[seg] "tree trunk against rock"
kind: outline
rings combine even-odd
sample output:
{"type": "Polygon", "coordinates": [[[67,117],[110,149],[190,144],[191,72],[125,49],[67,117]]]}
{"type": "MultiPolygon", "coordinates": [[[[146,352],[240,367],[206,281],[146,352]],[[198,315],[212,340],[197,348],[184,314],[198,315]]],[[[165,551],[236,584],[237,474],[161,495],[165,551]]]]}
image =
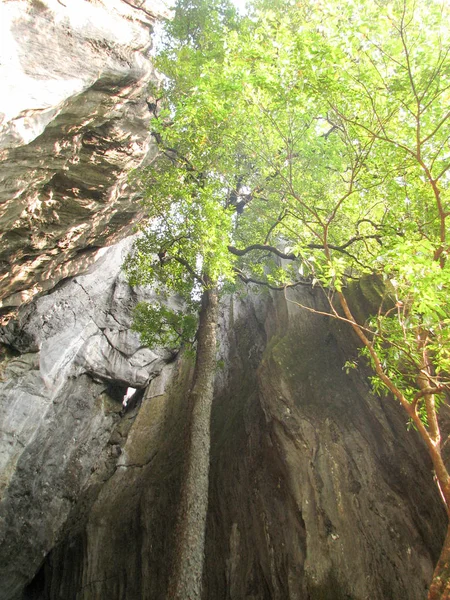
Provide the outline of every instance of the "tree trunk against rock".
{"type": "Polygon", "coordinates": [[[214,386],[216,346],[216,328],[218,309],[218,295],[216,289],[206,289],[203,293],[199,324],[197,353],[192,387],[188,398],[190,418],[186,449],[186,463],[182,487],[176,535],[175,557],[169,582],[167,598],[171,600],[200,600],[202,591],[202,576],[204,559],[205,530],[208,501],[210,446],[210,420],[214,386]]]}
{"type": "Polygon", "coordinates": [[[436,567],[434,573],[428,596],[428,600],[450,600],[450,524],[449,524],[445,541],[436,567]]]}

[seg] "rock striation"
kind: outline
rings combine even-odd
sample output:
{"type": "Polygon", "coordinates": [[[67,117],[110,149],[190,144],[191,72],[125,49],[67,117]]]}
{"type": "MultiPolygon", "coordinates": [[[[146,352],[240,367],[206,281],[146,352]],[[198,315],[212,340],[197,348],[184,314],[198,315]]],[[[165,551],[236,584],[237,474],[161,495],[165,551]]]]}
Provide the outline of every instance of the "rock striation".
{"type": "Polygon", "coordinates": [[[152,28],[156,18],[167,12],[163,2],[130,0],[69,0],[10,0],[0,4],[1,39],[0,74],[2,89],[0,100],[0,304],[5,311],[30,299],[35,293],[52,288],[61,279],[79,272],[92,262],[97,250],[127,235],[140,214],[139,204],[128,182],[129,171],[152,159],[155,151],[149,131],[150,114],[146,101],[149,95],[149,83],[154,82],[156,76],[149,57],[152,28]]]}

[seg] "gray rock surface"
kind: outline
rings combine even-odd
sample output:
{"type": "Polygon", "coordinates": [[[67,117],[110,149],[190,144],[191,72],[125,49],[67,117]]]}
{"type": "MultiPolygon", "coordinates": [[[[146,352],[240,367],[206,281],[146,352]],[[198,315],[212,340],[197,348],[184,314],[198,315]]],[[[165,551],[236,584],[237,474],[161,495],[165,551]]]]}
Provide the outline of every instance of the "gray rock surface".
{"type": "MultiPolygon", "coordinates": [[[[204,598],[208,600],[398,600],[423,600],[445,530],[445,514],[432,479],[431,466],[415,433],[406,429],[404,417],[393,403],[373,397],[363,372],[345,373],[342,367],[347,358],[355,358],[354,340],[348,331],[320,316],[314,316],[286,303],[281,294],[270,297],[232,298],[224,307],[221,324],[221,366],[218,370],[212,426],[212,448],[204,598]]],[[[184,402],[190,379],[191,363],[180,360],[163,368],[162,375],[154,379],[132,423],[115,470],[88,507],[82,499],[73,504],[65,534],[46,559],[39,574],[30,585],[24,598],[101,600],[115,598],[162,600],[165,596],[173,546],[177,543],[174,530],[182,460],[182,431],[186,408],[184,402]]],[[[323,309],[319,296],[302,290],[301,302],[323,309]]]]}
{"type": "Polygon", "coordinates": [[[108,249],[88,273],[65,283],[52,293],[23,308],[17,321],[9,323],[0,336],[7,349],[3,356],[0,385],[0,493],[3,497],[1,505],[0,536],[1,559],[0,598],[11,598],[23,588],[57,540],[74,504],[94,473],[100,471],[104,477],[120,455],[120,440],[109,443],[115,424],[121,422],[122,401],[128,387],[145,388],[172,356],[165,351],[152,351],[141,346],[137,335],[130,330],[132,308],[138,300],[153,298],[152,294],[140,289],[131,289],[126,283],[120,267],[133,239],[128,239],[108,249]]]}
{"type": "Polygon", "coordinates": [[[67,3],[56,0],[10,0],[0,4],[0,80],[3,84],[0,101],[0,307],[18,306],[38,292],[52,288],[59,280],[79,272],[92,262],[97,250],[129,234],[131,225],[140,215],[139,203],[128,183],[128,172],[153,158],[155,150],[149,131],[150,114],[146,102],[149,95],[148,83],[156,80],[149,56],[152,28],[156,16],[167,13],[164,2],[128,0],[71,0],[67,3]]]}
{"type": "MultiPolygon", "coordinates": [[[[354,600],[423,599],[444,537],[446,519],[434,485],[427,454],[414,431],[407,431],[403,413],[393,401],[372,395],[364,370],[346,374],[343,366],[348,359],[357,359],[353,339],[346,327],[325,317],[303,311],[279,294],[268,303],[264,312],[260,307],[231,305],[225,330],[230,332],[222,385],[218,388],[213,413],[212,478],[206,554],[207,598],[247,598],[291,600],[354,600]]],[[[296,297],[302,304],[327,311],[322,294],[302,289],[296,297]]]]}

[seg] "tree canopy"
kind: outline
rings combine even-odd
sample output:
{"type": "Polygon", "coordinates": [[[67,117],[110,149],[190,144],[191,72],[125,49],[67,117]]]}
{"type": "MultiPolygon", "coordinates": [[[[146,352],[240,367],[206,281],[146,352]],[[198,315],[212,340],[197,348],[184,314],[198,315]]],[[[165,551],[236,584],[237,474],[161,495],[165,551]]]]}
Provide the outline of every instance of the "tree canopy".
{"type": "MultiPolygon", "coordinates": [[[[227,1],[179,0],[173,21],[168,21],[166,43],[158,53],[157,65],[164,75],[159,89],[152,90],[152,131],[161,153],[151,166],[137,174],[150,218],[127,266],[133,282],[158,284],[180,294],[194,313],[200,290],[235,283],[252,283],[282,290],[290,302],[289,289],[301,283],[321,287],[329,301],[330,314],[351,324],[374,370],[373,389],[388,392],[399,401],[427,444],[446,505],[450,510],[450,478],[442,460],[438,405],[447,401],[450,388],[449,230],[450,136],[450,7],[446,1],[376,0],[254,2],[241,18],[227,1]],[[348,304],[348,290],[352,281],[371,274],[382,280],[385,292],[376,315],[364,323],[357,321],[348,304]]],[[[141,308],[138,330],[167,331],[171,318],[158,307],[141,308]],[[165,328],[155,326],[155,317],[164,319],[165,328]]],[[[192,337],[192,320],[185,326],[176,320],[179,338],[192,337]]]]}
{"type": "Polygon", "coordinates": [[[178,2],[175,18],[168,23],[167,45],[159,52],[158,65],[165,75],[160,89],[155,91],[153,133],[162,150],[156,162],[139,175],[152,221],[140,243],[132,271],[143,282],[156,280],[190,298],[206,273],[212,281],[254,280],[275,286],[287,286],[306,276],[333,291],[341,291],[351,279],[373,272],[383,278],[396,301],[396,309],[378,316],[371,324],[378,353],[390,364],[389,375],[404,386],[407,399],[414,399],[417,382],[403,376],[405,364],[415,373],[423,352],[414,342],[418,325],[434,332],[425,342],[439,362],[435,369],[448,373],[450,365],[447,295],[450,278],[447,262],[450,76],[448,6],[441,2],[418,3],[407,0],[384,2],[304,3],[280,2],[267,9],[264,2],[256,3],[247,17],[239,18],[228,3],[178,2]],[[276,255],[297,259],[281,270],[276,255]]]}

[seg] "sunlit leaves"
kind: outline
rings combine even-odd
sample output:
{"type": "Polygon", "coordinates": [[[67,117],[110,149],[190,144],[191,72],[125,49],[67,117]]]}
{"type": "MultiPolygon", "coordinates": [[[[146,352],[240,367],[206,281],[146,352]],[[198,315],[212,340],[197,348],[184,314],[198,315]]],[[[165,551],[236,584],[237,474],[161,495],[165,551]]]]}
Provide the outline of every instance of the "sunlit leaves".
{"type": "Polygon", "coordinates": [[[169,40],[157,63],[167,76],[163,81],[159,116],[152,125],[164,152],[151,167],[139,175],[151,220],[136,252],[136,278],[152,279],[188,298],[195,296],[205,273],[216,282],[231,282],[238,275],[274,286],[290,285],[305,277],[332,290],[346,294],[348,280],[375,273],[383,277],[395,301],[393,310],[382,310],[367,327],[385,373],[412,403],[418,388],[417,377],[426,365],[430,385],[444,385],[450,371],[448,296],[449,291],[448,236],[450,157],[450,35],[447,26],[449,6],[436,1],[418,3],[411,0],[323,2],[256,1],[249,17],[238,20],[224,3],[180,0],[178,16],[168,27],[169,40]],[[228,244],[241,248],[254,244],[297,255],[288,268],[270,251],[259,248],[238,258],[228,252],[228,244]]]}
{"type": "MultiPolygon", "coordinates": [[[[202,87],[208,61],[220,63],[223,52],[221,37],[225,28],[234,27],[236,14],[230,3],[220,0],[211,3],[182,0],[177,5],[174,19],[167,22],[165,46],[157,58],[157,64],[164,73],[160,89],[152,89],[155,109],[151,130],[161,152],[151,165],[134,174],[135,181],[140,189],[147,218],[141,223],[141,233],[125,266],[130,282],[135,285],[152,285],[160,294],[175,293],[183,299],[185,307],[192,313],[197,309],[202,292],[234,278],[233,259],[227,248],[231,241],[233,210],[227,204],[229,163],[225,160],[226,151],[222,144],[224,107],[214,102],[210,91],[202,87]]],[[[162,306],[141,304],[136,311],[134,326],[146,344],[178,345],[192,336],[193,319],[162,306]]]]}
{"type": "Polygon", "coordinates": [[[190,345],[194,342],[197,326],[197,314],[172,310],[161,304],[152,304],[141,302],[136,305],[134,313],[134,317],[132,329],[140,334],[141,340],[143,344],[149,347],[161,346],[169,348],[177,348],[183,343],[190,345]]]}

